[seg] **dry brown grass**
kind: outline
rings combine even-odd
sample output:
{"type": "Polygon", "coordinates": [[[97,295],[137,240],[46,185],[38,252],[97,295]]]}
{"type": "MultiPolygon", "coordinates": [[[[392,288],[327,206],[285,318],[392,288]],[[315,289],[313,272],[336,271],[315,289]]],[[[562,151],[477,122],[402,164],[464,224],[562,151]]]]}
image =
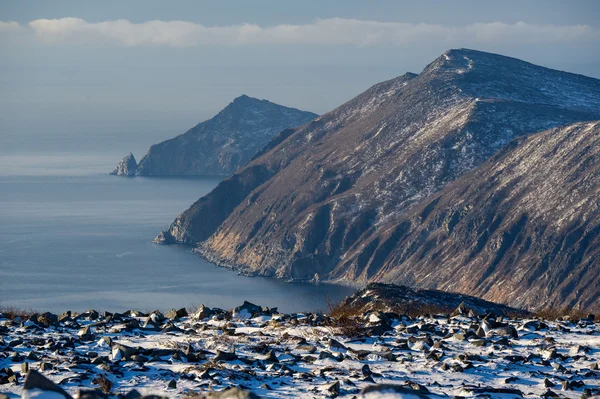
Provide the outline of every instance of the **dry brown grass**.
{"type": "Polygon", "coordinates": [[[534,313],[534,317],[546,320],[558,320],[560,319],[574,321],[578,321],[582,319],[587,318],[589,314],[594,314],[594,312],[587,311],[583,311],[578,309],[574,309],[569,307],[562,308],[548,308],[540,310],[534,313]]]}
{"type": "Polygon", "coordinates": [[[329,317],[327,318],[326,325],[337,330],[344,335],[348,337],[357,337],[365,335],[367,331],[363,321],[361,320],[362,312],[360,308],[347,305],[342,303],[334,305],[329,298],[327,298],[328,308],[329,309],[328,313],[329,317]]]}
{"type": "Polygon", "coordinates": [[[391,307],[391,312],[400,315],[404,315],[413,318],[426,315],[447,314],[451,314],[455,309],[445,306],[433,304],[421,303],[401,303],[403,304],[398,304],[391,307]]]}
{"type": "Polygon", "coordinates": [[[34,310],[26,310],[20,309],[10,306],[0,306],[0,313],[6,318],[10,320],[21,319],[21,320],[28,319],[32,315],[36,313],[34,310]]]}

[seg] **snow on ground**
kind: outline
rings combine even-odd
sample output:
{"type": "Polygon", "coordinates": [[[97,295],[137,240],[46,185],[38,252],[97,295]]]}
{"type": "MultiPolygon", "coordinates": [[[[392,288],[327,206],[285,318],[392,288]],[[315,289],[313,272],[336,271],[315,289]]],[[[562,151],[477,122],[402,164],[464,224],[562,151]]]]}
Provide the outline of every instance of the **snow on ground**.
{"type": "MultiPolygon", "coordinates": [[[[364,390],[363,398],[448,397],[535,398],[555,394],[569,399],[599,392],[600,323],[585,319],[580,321],[506,320],[494,317],[439,316],[411,318],[377,312],[363,316],[359,336],[349,337],[327,315],[313,314],[283,314],[246,304],[244,308],[231,312],[202,308],[194,315],[171,311],[166,317],[157,312],[149,315],[139,313],[101,314],[91,311],[78,316],[61,315],[58,322],[53,314],[37,315],[26,321],[12,321],[0,315],[0,394],[16,397],[22,393],[23,373],[27,368],[37,370],[72,394],[82,388],[94,388],[96,378],[104,374],[113,384],[113,391],[123,393],[136,389],[143,394],[151,393],[175,397],[183,396],[187,391],[202,392],[237,386],[266,398],[355,396],[364,390]],[[11,374],[17,374],[17,384],[8,380],[11,374]]],[[[35,397],[38,392],[31,390],[28,397],[35,397]]]]}

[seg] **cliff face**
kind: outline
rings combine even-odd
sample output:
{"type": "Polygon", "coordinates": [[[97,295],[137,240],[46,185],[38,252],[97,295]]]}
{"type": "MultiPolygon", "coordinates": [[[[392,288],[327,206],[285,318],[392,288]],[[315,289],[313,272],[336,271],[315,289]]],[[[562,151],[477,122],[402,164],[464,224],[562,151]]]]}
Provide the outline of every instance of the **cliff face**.
{"type": "MultiPolygon", "coordinates": [[[[284,278],[333,280],[362,284],[367,281],[392,279],[413,285],[450,288],[456,291],[480,295],[486,292],[484,286],[447,285],[441,280],[410,278],[392,271],[404,267],[387,260],[387,252],[406,249],[400,240],[385,241],[382,230],[402,219],[413,208],[461,176],[478,167],[515,138],[573,122],[600,119],[600,80],[548,69],[507,57],[470,50],[450,50],[427,66],[420,75],[408,74],[379,84],[331,112],[292,132],[283,133],[257,157],[182,214],[159,239],[164,242],[201,243],[199,250],[214,262],[243,269],[247,272],[284,278]]],[[[406,234],[414,226],[400,223],[397,235],[406,234]]],[[[513,295],[501,299],[513,300],[513,295]]]]}
{"type": "Polygon", "coordinates": [[[392,222],[387,223],[346,254],[345,260],[331,274],[334,278],[405,283],[478,295],[489,300],[509,303],[514,306],[534,308],[541,306],[557,307],[570,306],[585,309],[600,309],[600,121],[565,126],[516,140],[482,166],[457,180],[392,222]]]}
{"type": "Polygon", "coordinates": [[[199,124],[185,133],[174,138],[152,146],[148,152],[141,160],[138,166],[138,174],[146,176],[208,175],[230,175],[242,166],[283,129],[302,125],[315,118],[316,114],[278,105],[265,100],[260,100],[243,95],[237,98],[214,117],[199,124]]]}
{"type": "Polygon", "coordinates": [[[115,168],[109,175],[128,176],[135,176],[137,172],[137,163],[132,153],[126,156],[119,162],[115,168]]]}

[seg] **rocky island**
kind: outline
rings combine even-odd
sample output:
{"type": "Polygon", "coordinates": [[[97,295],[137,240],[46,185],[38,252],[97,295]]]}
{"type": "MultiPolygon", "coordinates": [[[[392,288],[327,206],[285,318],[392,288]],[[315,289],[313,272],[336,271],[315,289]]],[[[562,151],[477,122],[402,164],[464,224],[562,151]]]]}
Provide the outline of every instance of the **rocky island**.
{"type": "Polygon", "coordinates": [[[129,177],[137,175],[137,163],[133,154],[131,152],[121,160],[110,174],[111,175],[121,176],[125,176],[129,177]]]}

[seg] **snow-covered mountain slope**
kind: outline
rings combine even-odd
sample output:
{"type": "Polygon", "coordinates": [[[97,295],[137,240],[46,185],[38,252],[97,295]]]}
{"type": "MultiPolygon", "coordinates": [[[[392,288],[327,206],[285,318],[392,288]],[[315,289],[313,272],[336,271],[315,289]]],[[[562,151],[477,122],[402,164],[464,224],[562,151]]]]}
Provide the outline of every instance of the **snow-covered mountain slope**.
{"type": "Polygon", "coordinates": [[[169,230],[156,237],[159,242],[202,243],[200,249],[207,258],[218,263],[242,269],[248,273],[296,279],[332,279],[358,284],[375,277],[378,272],[376,268],[363,275],[359,270],[344,269],[357,267],[348,257],[368,238],[452,181],[479,166],[514,138],[574,122],[600,119],[600,80],[544,68],[511,58],[477,51],[461,49],[448,51],[429,65],[418,75],[408,74],[376,85],[354,99],[293,132],[288,132],[260,155],[177,218],[169,230]]]}
{"type": "Polygon", "coordinates": [[[214,117],[197,125],[183,134],[152,146],[148,152],[139,162],[137,174],[148,176],[197,175],[230,175],[242,166],[282,130],[288,128],[302,125],[315,118],[316,114],[282,106],[265,100],[261,100],[242,95],[236,99],[214,117]]]}
{"type": "Polygon", "coordinates": [[[522,307],[571,307],[600,310],[600,120],[561,127],[516,140],[482,166],[452,183],[388,225],[382,227],[346,254],[345,261],[332,274],[345,279],[411,283],[423,286],[479,295],[486,299],[505,302],[522,307]]]}

